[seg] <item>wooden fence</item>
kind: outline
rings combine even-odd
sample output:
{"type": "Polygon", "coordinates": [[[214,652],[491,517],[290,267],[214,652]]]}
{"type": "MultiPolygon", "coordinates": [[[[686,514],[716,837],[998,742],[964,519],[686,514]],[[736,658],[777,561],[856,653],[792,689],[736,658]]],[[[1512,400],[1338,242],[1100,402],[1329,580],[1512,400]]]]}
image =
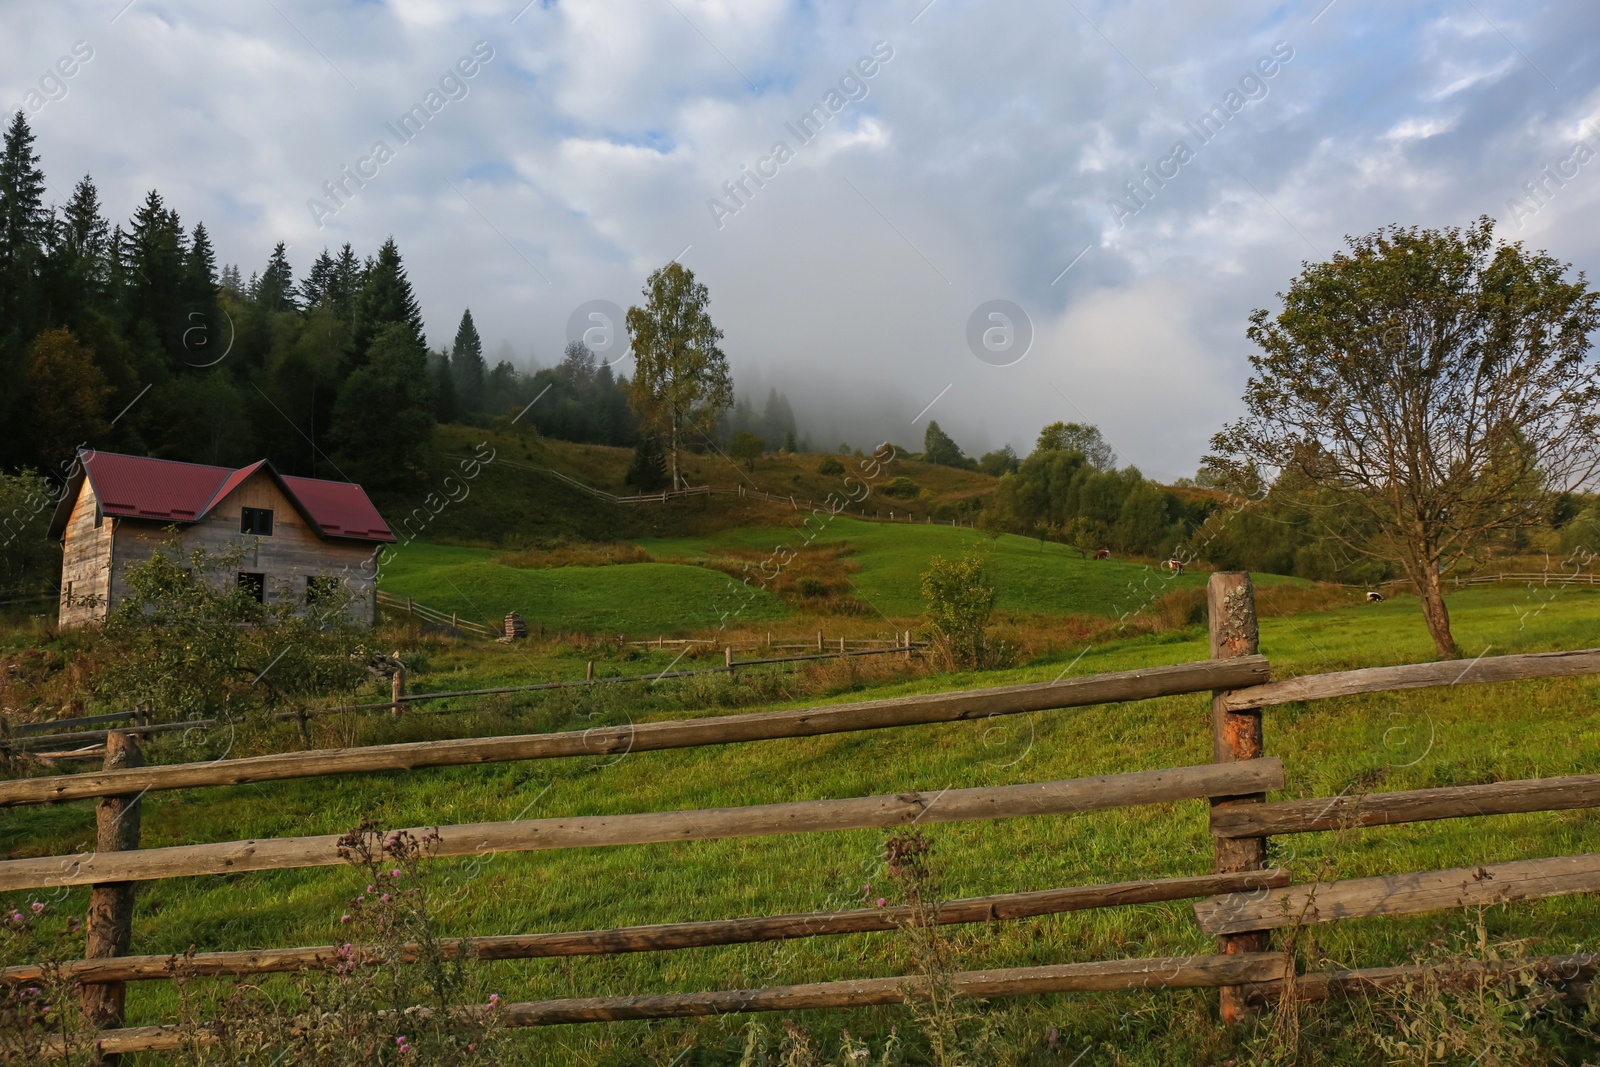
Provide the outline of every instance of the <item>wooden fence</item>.
{"type": "MultiPolygon", "coordinates": [[[[342,864],[334,834],[140,849],[125,833],[144,791],[729,744],[980,719],[1190,693],[1212,694],[1214,757],[1212,764],[1035,783],[713,809],[526,820],[439,827],[435,856],[628,845],[1033,816],[1202,800],[1210,806],[1216,861],[1210,874],[1120,884],[1036,889],[945,903],[940,923],[1000,922],[1087,909],[1193,898],[1198,929],[1217,938],[1217,955],[1077,962],[954,974],[953,989],[963,995],[993,997],[1090,990],[1219,987],[1224,1021],[1236,1021],[1289,980],[1301,1000],[1415,980],[1416,965],[1295,975],[1289,954],[1271,951],[1271,930],[1297,924],[1412,913],[1600,891],[1600,853],[1303,884],[1266,865],[1266,837],[1361,826],[1600,806],[1600,774],[1409,791],[1267,802],[1264,794],[1284,788],[1283,764],[1263,751],[1263,708],[1377,691],[1600,673],[1600,649],[1336,672],[1270,682],[1267,660],[1258,655],[1253,592],[1247,575],[1224,573],[1209,578],[1212,659],[1204,662],[988,689],[567,732],[370,746],[145,767],[135,757],[99,772],[0,781],[0,807],[99,798],[102,830],[122,828],[121,841],[102,836],[97,853],[0,861],[0,891],[90,884],[92,909],[109,916],[85,961],[67,964],[61,973],[83,983],[100,1047],[106,1053],[171,1050],[183,1037],[175,1025],[124,1028],[120,1008],[122,983],[194,975],[249,975],[331,967],[339,957],[330,945],[170,955],[130,955],[132,882],[342,864]]],[[[891,908],[455,939],[444,943],[447,953],[481,960],[661,951],[893,929],[910,916],[891,908]]],[[[593,997],[503,1004],[499,1021],[515,1026],[887,1004],[918,994],[923,978],[914,975],[684,994],[593,997]]],[[[1585,980],[1600,971],[1600,954],[1518,960],[1554,981],[1585,980]]],[[[44,968],[29,964],[0,971],[0,981],[35,982],[44,968]]],[[[1500,964],[1471,965],[1457,978],[1483,977],[1500,964]]],[[[112,747],[127,754],[127,733],[112,747]]]]}

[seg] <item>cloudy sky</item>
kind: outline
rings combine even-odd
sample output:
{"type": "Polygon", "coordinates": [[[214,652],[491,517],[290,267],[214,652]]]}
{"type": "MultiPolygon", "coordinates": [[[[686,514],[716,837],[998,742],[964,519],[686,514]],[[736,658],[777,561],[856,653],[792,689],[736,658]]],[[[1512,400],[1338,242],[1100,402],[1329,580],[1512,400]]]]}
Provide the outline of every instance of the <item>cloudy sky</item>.
{"type": "Polygon", "coordinates": [[[1041,424],[1060,418],[1099,423],[1123,460],[1161,478],[1191,473],[1211,432],[1239,410],[1249,310],[1269,306],[1299,266],[1382,224],[1460,225],[1488,213],[1503,233],[1600,275],[1600,8],[1592,0],[1183,4],[934,0],[792,5],[769,0],[611,0],[595,4],[425,0],[352,4],[254,0],[233,4],[122,0],[35,5],[3,0],[0,95],[29,114],[57,200],[91,172],[114,218],[128,218],[146,190],[157,187],[188,224],[205,220],[225,261],[258,270],[278,239],[300,273],[322,247],[350,241],[364,254],[394,234],[407,261],[435,345],[446,343],[469,305],[493,354],[549,365],[560,356],[574,312],[595,300],[627,307],[651,270],[678,256],[706,283],[740,391],[787,390],[815,440],[917,442],[933,417],[972,454],[1008,441],[1025,452],[1041,424]]]}

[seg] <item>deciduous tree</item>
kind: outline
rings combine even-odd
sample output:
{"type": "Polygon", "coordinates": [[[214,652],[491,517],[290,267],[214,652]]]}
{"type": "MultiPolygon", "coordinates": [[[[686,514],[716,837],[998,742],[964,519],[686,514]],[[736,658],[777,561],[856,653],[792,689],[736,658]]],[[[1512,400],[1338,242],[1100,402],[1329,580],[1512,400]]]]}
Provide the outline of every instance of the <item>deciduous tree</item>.
{"type": "Polygon", "coordinates": [[[1389,227],[1351,240],[1349,251],[1307,268],[1292,281],[1281,312],[1254,311],[1248,335],[1259,348],[1244,398],[1248,413],[1213,437],[1213,450],[1241,465],[1253,461],[1278,472],[1276,486],[1352,552],[1399,563],[1421,600],[1425,622],[1441,656],[1457,655],[1440,577],[1490,531],[1537,524],[1554,495],[1586,483],[1600,468],[1600,370],[1590,358],[1590,334],[1600,326],[1600,295],[1548,254],[1494,240],[1492,221],[1485,216],[1466,230],[1389,227]]]}
{"type": "Polygon", "coordinates": [[[718,345],[724,334],[713,324],[708,311],[709,294],[705,285],[696,281],[692,272],[674,261],[652,273],[643,288],[644,305],[629,308],[626,318],[637,365],[629,401],[645,430],[658,434],[666,451],[672,486],[682,486],[678,457],[690,432],[709,433],[720,412],[732,405],[732,384],[726,357],[718,345]]]}

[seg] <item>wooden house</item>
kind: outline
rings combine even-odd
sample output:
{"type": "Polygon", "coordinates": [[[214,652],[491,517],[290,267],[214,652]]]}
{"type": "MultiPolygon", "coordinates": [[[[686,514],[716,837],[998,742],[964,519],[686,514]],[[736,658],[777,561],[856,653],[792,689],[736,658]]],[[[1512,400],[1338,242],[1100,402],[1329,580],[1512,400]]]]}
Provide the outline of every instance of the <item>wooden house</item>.
{"type": "Polygon", "coordinates": [[[79,626],[99,620],[127,593],[126,572],[176,533],[185,552],[198,546],[215,551],[232,544],[244,550],[237,581],[264,603],[306,605],[334,592],[342,582],[351,594],[351,611],[358,621],[375,622],[377,558],[384,545],[397,540],[362,488],[352,483],[281,475],[265,460],[236,469],[84,450],[55,512],[49,535],[62,541],[64,556],[59,615],[61,626],[79,626]]]}

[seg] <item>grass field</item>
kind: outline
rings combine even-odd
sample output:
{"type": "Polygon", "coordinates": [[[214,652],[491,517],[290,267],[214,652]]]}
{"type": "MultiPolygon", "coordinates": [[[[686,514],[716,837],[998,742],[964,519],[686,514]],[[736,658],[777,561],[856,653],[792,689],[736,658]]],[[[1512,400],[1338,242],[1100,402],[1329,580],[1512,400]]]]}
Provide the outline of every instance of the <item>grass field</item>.
{"type": "MultiPolygon", "coordinates": [[[[633,756],[423,771],[156,795],[145,798],[146,845],[344,831],[366,814],[392,826],[716,806],[1041,780],[1210,761],[1209,700],[1198,695],[976,723],[633,756]]],[[[856,906],[881,875],[879,832],[849,832],[437,862],[441,927],[448,934],[574,929],[856,906]]],[[[1335,794],[1359,781],[1382,790],[1592,771],[1600,757],[1600,681],[1565,679],[1378,694],[1267,710],[1267,751],[1286,759],[1289,797],[1335,794]]],[[[947,896],[1206,872],[1212,859],[1203,803],[940,827],[930,831],[948,865],[947,896]]],[[[904,946],[889,934],[657,954],[492,964],[484,979],[506,999],[722,988],[900,973],[904,946]]],[[[1213,994],[1171,993],[1045,997],[988,1006],[1011,1063],[1144,1064],[1254,1062],[1263,1036],[1220,1037],[1208,1014],[1213,994]]],[[[135,952],[325,943],[338,937],[337,918],[355,875],[326,869],[152,883],[139,897],[135,952]]],[[[1276,839],[1272,858],[1303,880],[1417,870],[1597,850],[1600,814],[1576,810],[1276,839]]],[[[1106,910],[975,929],[956,935],[960,966],[981,967],[1211,951],[1183,903],[1106,910]]],[[[478,714],[384,725],[397,736],[587,726],[746,702],[765,685],[778,697],[783,687],[756,675],[485,702],[478,714]]],[[[1396,600],[1262,621],[1262,645],[1278,676],[1432,658],[1414,600],[1396,600]]],[[[1597,592],[1490,588],[1451,597],[1458,640],[1467,656],[1597,645],[1597,592]]],[[[545,1062],[585,1064],[736,1064],[745,1017],[712,1020],[558,1028],[526,1036],[545,1062]]],[[[1199,628],[1055,653],[1011,671],[868,682],[832,675],[840,699],[1027,681],[1205,658],[1205,632],[1199,628]]],[[[1304,966],[1396,964],[1472,927],[1476,915],[1439,914],[1310,928],[1297,947],[1304,966]]],[[[1596,948],[1600,901],[1578,896],[1486,910],[1480,918],[1491,941],[1527,938],[1540,953],[1596,948]]],[[[0,829],[7,855],[67,853],[93,840],[93,807],[84,803],[10,813],[0,829]]],[[[1335,1005],[1311,1014],[1296,1063],[1395,1063],[1368,1044],[1359,1010],[1335,1005]]],[[[827,1043],[843,1028],[880,1046],[891,1027],[913,1028],[900,1008],[794,1016],[827,1043]]],[[[515,649],[480,658],[439,645],[430,661],[454,682],[515,675],[515,649]]],[[[169,987],[144,982],[129,996],[133,1021],[154,1021],[174,1010],[169,987]]],[[[81,911],[84,893],[74,889],[64,903],[81,911]]]]}
{"type": "MultiPolygon", "coordinates": [[[[686,632],[714,626],[729,607],[745,602],[747,594],[722,572],[702,566],[660,563],[530,569],[497,564],[498,552],[477,548],[437,545],[419,541],[399,548],[381,570],[382,589],[473,620],[493,622],[513,610],[550,629],[637,634],[686,632]]],[[[849,546],[845,558],[861,568],[849,578],[854,592],[879,619],[910,620],[921,613],[920,576],[936,554],[952,559],[972,547],[985,556],[1000,612],[1111,617],[1138,610],[1152,597],[1175,589],[1204,587],[1205,574],[1189,572],[1173,580],[1142,563],[1085,559],[1068,547],[1004,534],[994,541],[972,530],[947,526],[863,521],[838,515],[811,542],[818,546],[849,546]]],[[[700,564],[734,550],[761,557],[785,548],[801,549],[808,535],[796,527],[774,525],[734,529],[693,537],[631,539],[657,560],[678,559],[700,564]]],[[[794,612],[776,597],[752,588],[753,597],[739,614],[741,624],[786,617],[794,612]]],[[[1261,576],[1265,588],[1284,582],[1309,585],[1296,579],[1261,576]]]]}

